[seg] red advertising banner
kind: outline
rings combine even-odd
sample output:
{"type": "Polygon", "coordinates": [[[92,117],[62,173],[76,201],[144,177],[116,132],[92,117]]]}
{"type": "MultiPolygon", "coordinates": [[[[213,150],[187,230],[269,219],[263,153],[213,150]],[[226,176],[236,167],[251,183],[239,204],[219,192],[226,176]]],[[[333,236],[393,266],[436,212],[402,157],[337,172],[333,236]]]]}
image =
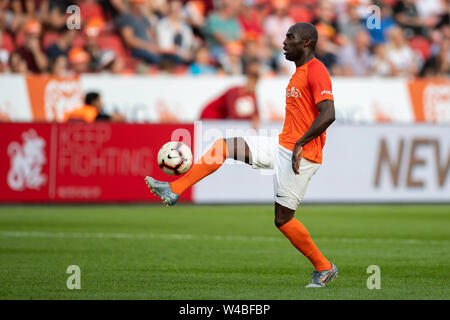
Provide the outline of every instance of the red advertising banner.
{"type": "MultiPolygon", "coordinates": [[[[0,125],[0,202],[147,202],[160,201],[150,193],[144,181],[146,174],[160,180],[171,181],[176,178],[162,172],[157,164],[157,152],[162,145],[171,140],[183,141],[193,149],[193,125],[135,124],[111,124],[107,123],[85,124],[29,124],[5,123],[0,125]]],[[[181,196],[181,201],[192,201],[192,193],[190,189],[181,196]]]]}

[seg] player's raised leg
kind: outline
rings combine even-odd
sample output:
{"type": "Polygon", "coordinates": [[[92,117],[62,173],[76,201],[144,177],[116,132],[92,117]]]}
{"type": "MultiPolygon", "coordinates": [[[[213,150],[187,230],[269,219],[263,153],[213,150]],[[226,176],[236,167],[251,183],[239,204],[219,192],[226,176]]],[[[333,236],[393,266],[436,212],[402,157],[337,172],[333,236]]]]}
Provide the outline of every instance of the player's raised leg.
{"type": "Polygon", "coordinates": [[[184,175],[172,183],[158,181],[150,177],[146,177],[145,180],[148,186],[153,193],[161,198],[166,205],[174,205],[178,200],[181,194],[187,189],[202,179],[211,174],[221,167],[227,158],[232,158],[246,163],[251,165],[251,155],[250,150],[244,139],[240,137],[226,139],[222,138],[215,141],[213,145],[198,161],[194,163],[191,169],[184,175]]]}

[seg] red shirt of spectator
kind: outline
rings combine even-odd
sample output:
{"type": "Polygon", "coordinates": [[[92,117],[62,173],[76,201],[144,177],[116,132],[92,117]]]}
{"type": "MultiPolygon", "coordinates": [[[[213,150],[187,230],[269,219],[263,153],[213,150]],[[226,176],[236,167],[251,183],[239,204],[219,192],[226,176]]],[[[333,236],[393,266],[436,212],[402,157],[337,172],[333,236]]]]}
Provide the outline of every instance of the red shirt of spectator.
{"type": "Polygon", "coordinates": [[[202,119],[229,119],[250,120],[258,116],[258,109],[255,92],[248,92],[245,87],[236,86],[229,89],[219,97],[208,104],[203,110],[200,117],[202,119]]]}
{"type": "Polygon", "coordinates": [[[224,92],[223,94],[208,104],[203,110],[199,119],[228,119],[251,120],[254,122],[254,126],[258,126],[259,118],[258,106],[255,91],[259,78],[259,72],[261,65],[258,60],[249,61],[247,68],[246,67],[247,83],[243,86],[239,86],[233,87],[224,92]]]}

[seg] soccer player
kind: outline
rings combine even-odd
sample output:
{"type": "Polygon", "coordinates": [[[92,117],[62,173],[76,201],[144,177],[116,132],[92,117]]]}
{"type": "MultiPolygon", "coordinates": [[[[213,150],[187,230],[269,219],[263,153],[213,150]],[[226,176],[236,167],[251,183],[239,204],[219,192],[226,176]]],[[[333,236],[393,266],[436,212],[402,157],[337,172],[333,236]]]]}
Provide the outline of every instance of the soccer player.
{"type": "Polygon", "coordinates": [[[227,158],[243,161],[255,168],[273,168],[275,172],[274,178],[275,208],[275,225],[303,255],[307,257],[314,266],[311,283],[306,287],[323,287],[337,275],[338,271],[335,265],[325,258],[312,240],[305,226],[293,216],[303,197],[310,179],[319,168],[322,162],[322,151],[325,141],[325,130],[335,121],[335,114],[331,80],[326,68],[314,55],[318,37],[316,27],[307,23],[296,23],[288,29],[283,45],[285,58],[295,63],[296,69],[286,89],[286,112],[284,126],[281,134],[277,137],[249,136],[220,139],[216,140],[212,147],[192,167],[184,176],[171,183],[158,181],[150,177],[145,178],[147,184],[153,193],[161,198],[165,204],[172,205],[176,203],[180,194],[200,180],[217,170],[227,158]]]}

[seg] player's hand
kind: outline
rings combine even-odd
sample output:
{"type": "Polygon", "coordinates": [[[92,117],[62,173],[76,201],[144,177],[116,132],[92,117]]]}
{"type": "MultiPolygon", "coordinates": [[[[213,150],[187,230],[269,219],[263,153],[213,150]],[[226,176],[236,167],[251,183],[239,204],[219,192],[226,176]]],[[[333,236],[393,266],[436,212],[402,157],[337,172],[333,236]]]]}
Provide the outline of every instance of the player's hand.
{"type": "Polygon", "coordinates": [[[300,160],[301,162],[302,155],[302,151],[303,147],[301,145],[297,144],[296,144],[293,151],[292,158],[292,168],[295,174],[299,174],[300,160]]]}

